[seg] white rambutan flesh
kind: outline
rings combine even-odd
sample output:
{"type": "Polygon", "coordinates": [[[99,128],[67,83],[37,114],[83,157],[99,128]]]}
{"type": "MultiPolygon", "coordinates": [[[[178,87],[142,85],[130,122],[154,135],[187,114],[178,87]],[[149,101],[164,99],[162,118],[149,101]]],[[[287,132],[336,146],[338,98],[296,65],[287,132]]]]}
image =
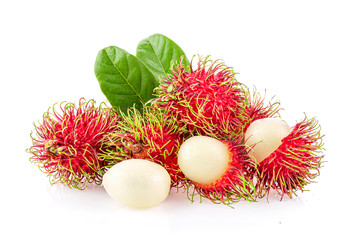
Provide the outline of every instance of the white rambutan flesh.
{"type": "Polygon", "coordinates": [[[248,154],[253,159],[258,163],[262,161],[274,152],[282,143],[282,139],[289,135],[291,131],[291,129],[287,123],[277,118],[263,118],[255,121],[251,123],[246,132],[245,137],[246,145],[251,148],[248,154]]]}
{"type": "Polygon", "coordinates": [[[135,208],[149,208],[158,205],[166,199],[169,193],[171,184],[171,180],[169,175],[165,168],[160,165],[148,160],[138,159],[131,159],[129,160],[125,160],[111,167],[103,176],[103,185],[107,193],[115,200],[127,206],[135,208]]]}
{"type": "Polygon", "coordinates": [[[221,177],[225,172],[228,166],[229,161],[230,157],[228,149],[226,145],[220,141],[216,139],[206,136],[195,136],[186,140],[181,146],[178,152],[178,163],[180,168],[188,179],[197,183],[205,185],[211,184],[221,177]]]}

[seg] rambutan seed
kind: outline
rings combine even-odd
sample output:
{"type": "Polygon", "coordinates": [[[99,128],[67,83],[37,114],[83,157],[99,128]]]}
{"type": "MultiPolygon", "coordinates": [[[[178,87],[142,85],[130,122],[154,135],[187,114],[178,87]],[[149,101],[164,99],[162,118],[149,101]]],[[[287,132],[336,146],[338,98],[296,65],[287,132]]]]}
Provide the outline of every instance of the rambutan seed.
{"type": "Polygon", "coordinates": [[[282,142],[281,140],[287,136],[288,136],[291,131],[291,129],[287,123],[277,118],[263,118],[255,121],[251,123],[247,130],[245,134],[245,138],[247,146],[251,147],[249,152],[249,156],[258,163],[262,161],[266,158],[280,146],[282,142]]]}

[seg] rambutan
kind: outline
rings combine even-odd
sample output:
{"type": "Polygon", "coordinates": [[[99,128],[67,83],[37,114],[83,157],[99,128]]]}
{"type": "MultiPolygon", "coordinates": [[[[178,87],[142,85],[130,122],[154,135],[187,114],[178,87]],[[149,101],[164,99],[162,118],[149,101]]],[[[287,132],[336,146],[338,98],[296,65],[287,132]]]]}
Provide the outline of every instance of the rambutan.
{"type": "Polygon", "coordinates": [[[80,98],[78,107],[74,103],[64,102],[59,105],[60,111],[56,110],[56,104],[43,114],[42,122],[38,126],[34,123],[36,136],[31,135],[33,145],[27,151],[32,154],[30,160],[38,166],[40,170],[48,175],[51,183],[62,183],[72,188],[83,189],[90,183],[100,184],[107,164],[98,158],[98,154],[103,151],[102,147],[104,135],[108,134],[116,129],[116,124],[119,118],[112,108],[108,108],[103,102],[99,107],[95,107],[95,101],[91,100],[87,101],[83,98],[80,98]]]}
{"type": "Polygon", "coordinates": [[[297,190],[304,191],[304,186],[310,183],[313,179],[319,175],[319,170],[323,158],[322,151],[323,147],[322,138],[323,137],[320,133],[320,127],[315,118],[310,119],[306,118],[291,128],[285,123],[279,119],[263,119],[253,122],[247,130],[245,138],[250,149],[249,154],[257,163],[256,167],[251,170],[257,179],[256,189],[259,198],[269,194],[270,190],[274,189],[281,195],[281,199],[286,195],[291,198],[295,195],[297,190]]]}
{"type": "Polygon", "coordinates": [[[248,100],[249,104],[245,107],[246,123],[245,121],[244,132],[245,132],[252,122],[256,121],[257,120],[267,118],[271,118],[279,116],[279,111],[281,110],[280,106],[280,102],[276,101],[273,101],[273,97],[267,104],[265,100],[266,91],[264,96],[261,96],[259,92],[255,89],[252,93],[247,89],[246,90],[246,96],[248,100]]]}
{"type": "Polygon", "coordinates": [[[122,120],[118,124],[117,130],[108,135],[105,143],[107,151],[103,154],[101,154],[101,158],[108,162],[110,167],[119,162],[130,159],[147,159],[163,166],[168,172],[171,178],[172,183],[172,187],[181,187],[185,181],[185,177],[179,168],[177,160],[177,153],[183,141],[183,137],[180,132],[178,126],[169,113],[163,112],[153,106],[149,107],[145,106],[140,113],[136,108],[129,108],[126,113],[121,113],[122,120]]]}
{"type": "Polygon", "coordinates": [[[176,65],[173,65],[169,77],[163,79],[162,84],[156,89],[157,97],[151,101],[162,109],[169,110],[175,117],[180,127],[195,135],[236,135],[242,131],[247,120],[246,109],[249,104],[246,94],[244,85],[238,82],[235,77],[236,73],[229,67],[219,60],[215,61],[209,60],[209,57],[199,57],[197,65],[197,69],[193,69],[193,59],[189,68],[180,62],[176,65]]]}
{"type": "Polygon", "coordinates": [[[248,169],[252,167],[253,163],[250,158],[246,153],[245,147],[241,138],[221,140],[206,136],[193,136],[185,141],[180,148],[178,155],[179,165],[185,176],[189,179],[186,187],[189,195],[190,189],[193,189],[191,194],[193,198],[198,193],[200,197],[204,197],[215,203],[223,203],[229,205],[239,201],[243,198],[250,201],[254,201],[255,189],[252,179],[248,173],[248,169]]]}

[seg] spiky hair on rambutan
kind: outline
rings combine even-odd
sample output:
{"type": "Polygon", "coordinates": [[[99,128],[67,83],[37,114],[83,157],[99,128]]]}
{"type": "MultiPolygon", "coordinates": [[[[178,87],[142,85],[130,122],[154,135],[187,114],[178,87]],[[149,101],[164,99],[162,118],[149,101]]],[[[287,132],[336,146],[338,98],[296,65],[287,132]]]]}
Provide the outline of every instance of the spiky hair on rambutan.
{"type": "Polygon", "coordinates": [[[78,105],[68,102],[62,102],[59,106],[55,104],[51,107],[43,114],[43,118],[39,125],[34,124],[35,130],[35,137],[31,132],[32,146],[26,151],[32,154],[30,161],[36,164],[40,170],[48,175],[51,184],[62,183],[70,188],[85,189],[89,183],[93,183],[100,184],[107,164],[98,158],[98,154],[102,151],[103,137],[116,129],[119,118],[117,113],[111,108],[107,107],[105,103],[101,103],[97,108],[94,100],[87,101],[83,98],[81,98],[78,105]]]}
{"type": "Polygon", "coordinates": [[[256,120],[262,119],[265,118],[271,118],[278,117],[279,113],[282,109],[280,107],[280,102],[274,99],[274,97],[272,97],[267,103],[265,98],[266,96],[266,90],[264,95],[263,96],[259,93],[257,89],[252,90],[251,92],[247,87],[246,92],[246,96],[248,100],[248,104],[245,108],[245,113],[246,119],[243,132],[244,131],[245,132],[250,125],[250,124],[256,120]]]}
{"type": "Polygon", "coordinates": [[[199,57],[196,69],[194,69],[194,57],[189,67],[180,62],[172,65],[169,77],[163,78],[161,85],[156,90],[156,98],[150,101],[160,108],[168,110],[173,113],[179,125],[193,134],[203,135],[214,134],[227,135],[236,134],[242,131],[247,117],[245,112],[246,108],[249,104],[245,91],[245,86],[237,81],[236,74],[233,69],[227,66],[220,60],[213,61],[206,57],[199,57]]]}
{"type": "Polygon", "coordinates": [[[313,181],[313,179],[319,176],[323,155],[323,144],[322,140],[323,136],[320,132],[321,127],[320,126],[315,118],[308,119],[306,115],[305,118],[294,126],[288,136],[282,139],[282,143],[277,149],[261,162],[257,165],[257,169],[254,170],[258,181],[256,187],[257,193],[259,197],[269,196],[270,190],[276,190],[279,195],[280,193],[282,199],[285,195],[292,198],[299,190],[303,192],[305,186],[313,181]]]}
{"type": "Polygon", "coordinates": [[[242,136],[240,135],[233,138],[228,138],[222,139],[216,137],[218,136],[211,135],[211,137],[220,141],[225,145],[229,154],[229,160],[225,172],[220,177],[210,184],[201,184],[188,179],[185,187],[188,198],[193,202],[197,195],[200,199],[205,198],[216,204],[223,204],[229,206],[244,199],[250,202],[254,202],[256,197],[256,192],[255,185],[253,181],[253,175],[249,174],[249,169],[253,169],[255,164],[250,158],[247,153],[242,136]]]}
{"type": "Polygon", "coordinates": [[[164,112],[153,106],[146,106],[140,111],[134,108],[130,108],[125,112],[120,112],[121,120],[118,124],[117,130],[107,135],[105,144],[107,151],[100,156],[108,163],[108,168],[119,162],[130,159],[145,159],[161,165],[167,170],[171,178],[172,183],[172,187],[181,188],[186,179],[178,167],[177,154],[179,148],[183,141],[183,137],[179,128],[175,121],[170,117],[170,113],[164,112]]]}

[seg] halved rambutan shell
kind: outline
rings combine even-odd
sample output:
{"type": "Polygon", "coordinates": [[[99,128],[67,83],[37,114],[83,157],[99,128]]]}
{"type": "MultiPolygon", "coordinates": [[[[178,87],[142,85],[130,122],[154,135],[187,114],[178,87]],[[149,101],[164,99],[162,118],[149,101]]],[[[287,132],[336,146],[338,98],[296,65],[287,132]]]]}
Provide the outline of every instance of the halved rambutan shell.
{"type": "Polygon", "coordinates": [[[281,195],[281,199],[286,195],[292,198],[298,190],[304,191],[304,187],[313,181],[319,174],[323,156],[323,147],[322,136],[320,133],[320,126],[315,118],[309,119],[305,116],[304,120],[296,124],[288,135],[281,140],[282,142],[278,148],[262,161],[256,165],[256,167],[250,170],[256,177],[258,181],[256,185],[256,190],[259,197],[268,196],[271,189],[275,190],[281,195]]]}
{"type": "Polygon", "coordinates": [[[95,106],[95,101],[91,100],[87,101],[83,98],[81,98],[77,107],[75,103],[64,102],[60,104],[58,110],[56,104],[46,112],[44,113],[42,122],[35,126],[35,137],[32,132],[31,135],[33,145],[27,151],[32,154],[30,160],[38,166],[40,170],[48,175],[51,183],[62,183],[69,187],[73,187],[79,189],[83,189],[90,183],[100,184],[107,164],[98,158],[98,154],[103,151],[102,146],[104,135],[116,129],[116,124],[119,118],[113,109],[108,107],[103,103],[98,107],[95,106]]]}
{"type": "Polygon", "coordinates": [[[186,188],[189,199],[193,200],[195,195],[206,198],[215,203],[223,203],[227,205],[237,202],[243,199],[254,201],[255,193],[255,188],[251,177],[248,173],[248,169],[252,168],[254,163],[246,153],[246,149],[240,136],[235,139],[217,139],[205,136],[194,136],[182,145],[184,149],[179,149],[179,166],[182,166],[184,174],[187,174],[186,188]],[[212,163],[216,159],[205,160],[212,157],[206,154],[211,154],[222,163],[212,163]],[[220,176],[212,180],[211,174],[220,176]],[[209,153],[203,154],[202,148],[209,153]],[[195,162],[200,162],[199,165],[195,162]],[[201,167],[205,170],[200,170],[201,167]],[[204,140],[204,146],[202,144],[204,140]],[[211,151],[217,151],[217,153],[211,151]],[[223,146],[218,146],[218,144],[223,146]]]}

